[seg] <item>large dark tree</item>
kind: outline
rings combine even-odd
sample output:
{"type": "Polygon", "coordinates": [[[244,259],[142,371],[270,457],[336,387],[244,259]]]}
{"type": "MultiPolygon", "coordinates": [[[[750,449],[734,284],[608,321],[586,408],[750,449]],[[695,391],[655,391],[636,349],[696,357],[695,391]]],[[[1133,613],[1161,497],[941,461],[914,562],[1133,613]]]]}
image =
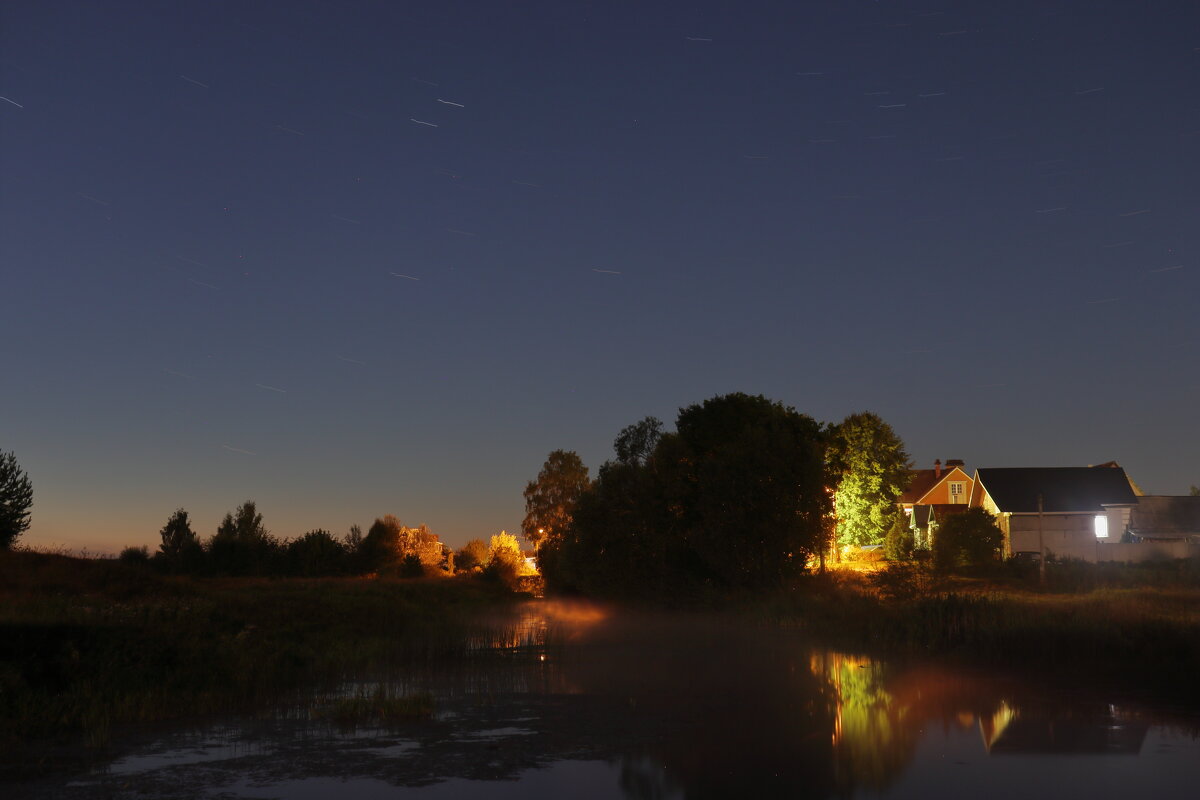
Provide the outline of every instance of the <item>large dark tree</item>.
{"type": "Polygon", "coordinates": [[[820,423],[790,408],[762,397],[738,393],[717,397],[681,410],[677,422],[678,449],[671,466],[678,476],[675,487],[688,549],[714,582],[737,587],[766,588],[804,571],[808,557],[818,552],[823,542],[822,523],[829,504],[825,490],[823,437],[820,423]]]}
{"type": "Polygon", "coordinates": [[[839,544],[860,546],[881,543],[894,518],[896,498],[907,488],[911,465],[903,443],[891,427],[878,416],[868,411],[851,415],[830,429],[827,454],[829,474],[834,492],[834,507],[836,515],[836,538],[839,544]]]}
{"type": "Polygon", "coordinates": [[[522,530],[527,540],[536,548],[540,548],[543,542],[552,542],[561,537],[570,525],[578,498],[590,487],[588,469],[574,451],[556,450],[550,453],[536,479],[528,483],[524,492],[526,515],[522,523],[522,530]]]}
{"type": "Polygon", "coordinates": [[[822,430],[817,421],[762,397],[734,393],[680,410],[675,433],[661,434],[656,420],[646,420],[622,431],[615,444],[618,460],[604,464],[594,485],[579,497],[572,523],[559,541],[547,544],[538,558],[549,586],[554,589],[575,589],[594,594],[664,594],[701,586],[724,588],[770,588],[803,571],[808,557],[819,550],[828,500],[824,485],[822,430]]]}
{"type": "Polygon", "coordinates": [[[33,497],[31,483],[26,473],[20,468],[13,453],[0,451],[0,549],[8,549],[25,530],[29,529],[33,497]]]}

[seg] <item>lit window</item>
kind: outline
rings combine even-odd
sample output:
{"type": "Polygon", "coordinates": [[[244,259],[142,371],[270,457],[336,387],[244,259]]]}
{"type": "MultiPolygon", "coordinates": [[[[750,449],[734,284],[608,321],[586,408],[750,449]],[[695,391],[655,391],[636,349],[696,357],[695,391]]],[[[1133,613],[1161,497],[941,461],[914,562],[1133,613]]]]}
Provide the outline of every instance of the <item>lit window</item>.
{"type": "Polygon", "coordinates": [[[965,487],[963,482],[949,482],[950,503],[955,504],[962,504],[964,501],[965,487]]]}
{"type": "Polygon", "coordinates": [[[1104,515],[1097,515],[1094,519],[1095,534],[1097,538],[1108,538],[1108,534],[1107,517],[1104,515]]]}

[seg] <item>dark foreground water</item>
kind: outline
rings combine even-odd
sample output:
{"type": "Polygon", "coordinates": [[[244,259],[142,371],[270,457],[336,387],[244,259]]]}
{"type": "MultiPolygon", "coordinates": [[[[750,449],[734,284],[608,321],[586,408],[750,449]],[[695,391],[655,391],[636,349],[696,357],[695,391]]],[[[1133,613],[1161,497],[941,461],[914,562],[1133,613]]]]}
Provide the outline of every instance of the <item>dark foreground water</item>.
{"type": "Polygon", "coordinates": [[[352,681],[326,697],[303,698],[260,719],[229,719],[198,726],[119,731],[106,756],[81,767],[76,754],[46,752],[42,776],[0,787],[3,797],[104,798],[731,798],[735,797],[1040,798],[1200,798],[1200,721],[1191,709],[1135,700],[1137,683],[1154,680],[1152,664],[1123,687],[1098,688],[1087,674],[1050,676],[957,669],[934,663],[892,663],[814,647],[797,634],[687,616],[612,617],[593,607],[539,603],[526,608],[519,619],[500,621],[465,660],[368,680],[352,681]],[[395,692],[430,691],[438,709],[433,720],[348,728],[314,719],[314,713],[343,694],[372,693],[380,681],[395,692]]]}

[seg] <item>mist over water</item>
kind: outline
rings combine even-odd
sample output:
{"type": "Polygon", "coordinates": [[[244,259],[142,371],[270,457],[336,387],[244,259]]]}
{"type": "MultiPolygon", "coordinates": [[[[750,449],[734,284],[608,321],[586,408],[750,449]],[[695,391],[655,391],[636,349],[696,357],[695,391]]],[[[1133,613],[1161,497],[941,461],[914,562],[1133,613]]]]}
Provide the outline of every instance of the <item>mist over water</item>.
{"type": "Polygon", "coordinates": [[[349,728],[316,721],[305,711],[324,700],[309,698],[264,720],[225,720],[220,727],[134,732],[115,746],[122,754],[84,775],[28,787],[31,796],[79,797],[188,796],[317,798],[350,792],[354,797],[577,797],[592,798],[861,797],[1063,797],[1190,797],[1200,773],[1200,722],[1193,711],[1142,705],[1088,684],[1086,674],[1065,683],[1036,675],[970,670],[941,663],[888,661],[815,647],[796,632],[730,618],[678,613],[627,613],[591,604],[538,601],[488,623],[473,640],[465,660],[409,668],[404,674],[356,677],[338,691],[351,694],[383,683],[394,690],[432,692],[437,710],[432,720],[349,728]]]}

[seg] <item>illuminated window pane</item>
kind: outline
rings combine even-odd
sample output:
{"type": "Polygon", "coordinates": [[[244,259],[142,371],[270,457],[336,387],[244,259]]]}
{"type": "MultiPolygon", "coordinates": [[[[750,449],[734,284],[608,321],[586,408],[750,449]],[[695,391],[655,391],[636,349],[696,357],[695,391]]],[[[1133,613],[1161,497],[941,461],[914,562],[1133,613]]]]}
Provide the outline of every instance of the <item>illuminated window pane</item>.
{"type": "Polygon", "coordinates": [[[1095,534],[1097,538],[1108,538],[1107,516],[1103,515],[1097,515],[1094,519],[1095,534]]]}

